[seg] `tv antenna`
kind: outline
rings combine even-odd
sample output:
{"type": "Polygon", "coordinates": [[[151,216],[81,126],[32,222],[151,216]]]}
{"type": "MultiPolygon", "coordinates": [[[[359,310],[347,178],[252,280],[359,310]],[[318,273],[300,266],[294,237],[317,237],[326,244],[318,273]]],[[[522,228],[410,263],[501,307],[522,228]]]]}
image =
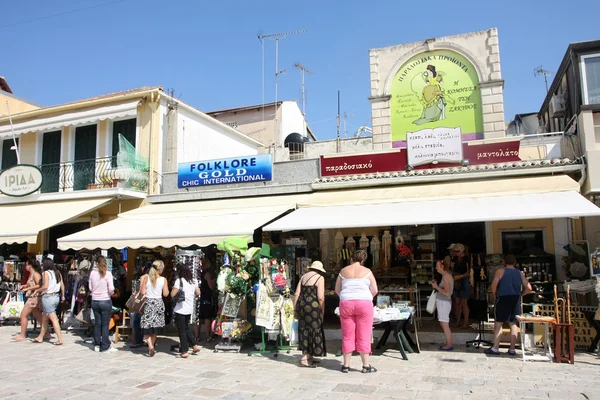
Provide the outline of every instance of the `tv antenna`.
{"type": "MultiPolygon", "coordinates": [[[[268,39],[275,40],[275,46],[276,50],[275,59],[275,104],[277,104],[278,98],[278,76],[286,71],[284,70],[279,70],[278,58],[279,54],[279,40],[284,39],[288,36],[307,32],[308,31],[303,29],[297,31],[271,34],[261,35],[257,36],[261,42],[262,46],[263,68],[263,94],[264,92],[264,39],[268,39]]],[[[264,103],[264,93],[263,95],[263,105],[264,103]]]]}
{"type": "Polygon", "coordinates": [[[534,69],[534,76],[536,77],[543,74],[545,83],[546,89],[547,94],[549,90],[548,83],[548,76],[550,76],[554,74],[553,72],[543,69],[542,64],[534,69]]]}
{"type": "Polygon", "coordinates": [[[306,115],[306,103],[305,82],[305,73],[307,73],[313,75],[315,73],[309,70],[301,64],[300,63],[296,63],[295,62],[294,67],[299,68],[301,71],[301,92],[302,112],[305,117],[306,115]]]}

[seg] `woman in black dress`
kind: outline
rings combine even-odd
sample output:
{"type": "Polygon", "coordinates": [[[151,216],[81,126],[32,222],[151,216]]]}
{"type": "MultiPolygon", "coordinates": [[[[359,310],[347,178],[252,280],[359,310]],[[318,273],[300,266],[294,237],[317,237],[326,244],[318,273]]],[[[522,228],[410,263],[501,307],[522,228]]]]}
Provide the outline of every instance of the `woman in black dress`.
{"type": "Polygon", "coordinates": [[[315,367],[318,362],[314,357],[322,357],[326,356],[326,347],[323,323],[325,300],[324,292],[325,290],[325,281],[324,283],[325,270],[321,262],[316,261],[311,264],[308,272],[301,277],[296,290],[294,298],[295,310],[296,317],[299,322],[299,349],[303,354],[300,364],[306,367],[315,367]]]}

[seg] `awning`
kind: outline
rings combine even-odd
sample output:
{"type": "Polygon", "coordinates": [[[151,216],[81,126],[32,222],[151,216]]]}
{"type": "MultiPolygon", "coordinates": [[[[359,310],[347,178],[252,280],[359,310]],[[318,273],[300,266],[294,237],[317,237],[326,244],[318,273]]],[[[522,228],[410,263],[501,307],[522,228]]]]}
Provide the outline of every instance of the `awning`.
{"type": "Polygon", "coordinates": [[[299,206],[297,210],[264,227],[264,231],[286,231],[310,229],[354,228],[367,227],[495,221],[595,216],[600,216],[600,209],[578,193],[578,184],[567,176],[542,177],[454,183],[431,185],[410,186],[367,190],[363,190],[363,196],[346,194],[348,202],[344,203],[344,194],[337,192],[340,197],[336,204],[327,204],[315,196],[313,200],[299,206]]]}
{"type": "MultiPolygon", "coordinates": [[[[15,135],[42,130],[49,131],[47,130],[59,129],[65,126],[77,126],[95,123],[102,120],[130,117],[133,118],[137,116],[137,110],[138,100],[112,105],[108,105],[91,109],[80,111],[67,112],[59,115],[53,115],[20,122],[16,121],[13,125],[15,135]]],[[[0,138],[12,136],[10,124],[0,127],[0,138]]]]}
{"type": "Polygon", "coordinates": [[[213,208],[220,201],[188,202],[150,205],[122,214],[116,219],[89,229],[58,239],[58,247],[63,250],[69,249],[122,248],[127,247],[134,248],[145,247],[149,248],[178,246],[185,247],[194,245],[205,246],[218,243],[227,237],[242,236],[251,242],[254,231],[289,210],[295,208],[295,204],[256,207],[246,206],[242,198],[233,202],[224,200],[224,207],[229,204],[230,208],[213,208]],[[236,203],[238,207],[231,207],[236,203]]]}
{"type": "Polygon", "coordinates": [[[0,244],[26,243],[36,243],[38,234],[42,230],[68,221],[88,213],[109,203],[111,199],[103,198],[98,199],[92,199],[61,201],[55,201],[15,204],[0,205],[0,244]]]}

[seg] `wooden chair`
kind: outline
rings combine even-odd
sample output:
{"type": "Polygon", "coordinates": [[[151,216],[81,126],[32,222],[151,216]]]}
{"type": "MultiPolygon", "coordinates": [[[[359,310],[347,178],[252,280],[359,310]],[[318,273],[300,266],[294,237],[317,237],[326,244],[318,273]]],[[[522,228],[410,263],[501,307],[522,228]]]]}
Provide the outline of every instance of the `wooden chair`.
{"type": "Polygon", "coordinates": [[[121,320],[121,324],[116,326],[115,331],[114,340],[116,344],[120,340],[121,336],[128,338],[130,333],[131,335],[133,331],[129,314],[128,310],[123,310],[121,320]],[[124,332],[130,332],[129,333],[124,332]]]}

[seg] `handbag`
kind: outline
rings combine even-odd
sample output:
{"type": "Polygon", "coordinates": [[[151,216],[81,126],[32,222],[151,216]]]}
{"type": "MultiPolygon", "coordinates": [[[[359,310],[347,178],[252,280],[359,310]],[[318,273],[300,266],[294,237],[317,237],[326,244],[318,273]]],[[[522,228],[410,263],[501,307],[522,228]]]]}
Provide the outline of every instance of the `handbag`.
{"type": "Polygon", "coordinates": [[[25,305],[23,300],[23,296],[20,292],[17,294],[7,294],[7,295],[0,309],[0,317],[3,319],[18,319],[25,305]]]}
{"type": "Polygon", "coordinates": [[[437,292],[434,290],[429,297],[426,308],[426,311],[431,314],[435,314],[434,313],[436,309],[437,292]]]}
{"type": "Polygon", "coordinates": [[[92,316],[92,310],[89,308],[82,308],[79,312],[75,318],[78,321],[84,324],[89,325],[93,325],[92,316]]]}
{"type": "Polygon", "coordinates": [[[185,293],[183,290],[183,278],[179,278],[179,288],[177,293],[174,297],[173,295],[173,302],[177,304],[182,302],[185,301],[185,293]]]}
{"type": "Polygon", "coordinates": [[[130,312],[134,312],[143,314],[145,309],[146,303],[146,296],[141,294],[139,291],[132,294],[126,303],[126,307],[130,312]]]}

